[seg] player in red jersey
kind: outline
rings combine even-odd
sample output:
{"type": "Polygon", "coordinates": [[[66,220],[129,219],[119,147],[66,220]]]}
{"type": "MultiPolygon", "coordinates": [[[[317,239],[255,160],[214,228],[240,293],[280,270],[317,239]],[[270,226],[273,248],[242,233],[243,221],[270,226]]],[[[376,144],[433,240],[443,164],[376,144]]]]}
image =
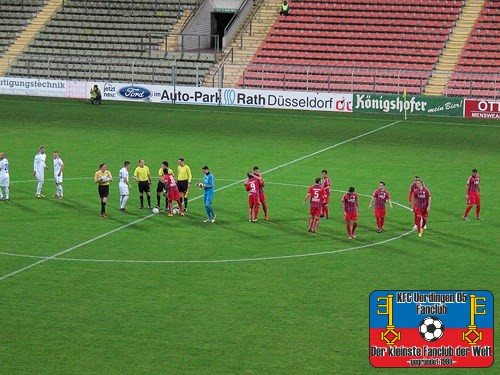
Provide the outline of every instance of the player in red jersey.
{"type": "Polygon", "coordinates": [[[165,193],[168,198],[168,216],[173,216],[172,202],[177,201],[181,216],[184,216],[184,212],[180,197],[180,193],[177,186],[174,175],[169,172],[168,168],[164,168],[163,171],[164,175],[165,193]]]}
{"type": "MultiPolygon", "coordinates": [[[[421,181],[424,187],[425,187],[425,183],[422,181],[421,180],[419,176],[415,176],[414,178],[414,182],[412,184],[409,189],[408,198],[408,202],[410,207],[413,207],[413,193],[417,188],[417,181],[421,181]]],[[[415,225],[414,224],[413,229],[417,229],[417,225],[415,225]]],[[[427,227],[423,228],[426,229],[427,229],[427,227]]]]}
{"type": "Polygon", "coordinates": [[[244,185],[248,193],[249,213],[249,222],[258,222],[259,203],[260,181],[256,178],[252,172],[247,172],[247,179],[244,185]]]}
{"type": "Polygon", "coordinates": [[[263,209],[265,217],[265,220],[268,221],[269,219],[268,215],[268,211],[265,193],[264,192],[264,188],[265,184],[263,180],[262,175],[259,170],[259,166],[254,166],[253,169],[253,175],[258,181],[259,179],[259,199],[263,209]]]}
{"type": "Polygon", "coordinates": [[[325,199],[323,203],[322,212],[321,217],[323,217],[327,219],[329,218],[329,209],[328,205],[330,201],[331,183],[327,170],[322,170],[322,186],[324,187],[326,195],[325,199]]]}
{"type": "Polygon", "coordinates": [[[326,195],[325,190],[323,186],[321,186],[321,179],[319,176],[315,181],[315,185],[310,186],[306,195],[304,199],[304,205],[309,199],[310,205],[309,232],[316,233],[319,225],[319,221],[321,213],[324,200],[326,195]]]}
{"type": "Polygon", "coordinates": [[[478,173],[477,174],[477,169],[472,169],[472,175],[467,179],[466,188],[466,200],[467,206],[464,213],[463,220],[469,220],[468,215],[473,206],[476,205],[476,219],[480,221],[480,177],[478,173]]]}
{"type": "Polygon", "coordinates": [[[343,195],[342,202],[342,206],[345,222],[346,220],[346,227],[348,234],[348,238],[352,239],[356,238],[355,231],[357,227],[358,216],[359,210],[358,195],[355,191],[355,187],[350,187],[347,193],[343,195]],[[352,230],[351,227],[351,222],[352,224],[352,230]]]}
{"type": "Polygon", "coordinates": [[[418,232],[418,236],[421,237],[423,230],[426,226],[427,221],[429,212],[431,207],[431,195],[429,190],[425,187],[421,181],[416,181],[417,189],[413,193],[413,207],[415,222],[418,232]]]}
{"type": "Polygon", "coordinates": [[[388,202],[391,209],[393,208],[392,201],[391,201],[389,192],[385,188],[385,182],[379,182],[379,188],[374,192],[369,205],[370,209],[374,203],[374,210],[377,224],[378,228],[377,232],[382,234],[386,213],[385,203],[388,202]]]}

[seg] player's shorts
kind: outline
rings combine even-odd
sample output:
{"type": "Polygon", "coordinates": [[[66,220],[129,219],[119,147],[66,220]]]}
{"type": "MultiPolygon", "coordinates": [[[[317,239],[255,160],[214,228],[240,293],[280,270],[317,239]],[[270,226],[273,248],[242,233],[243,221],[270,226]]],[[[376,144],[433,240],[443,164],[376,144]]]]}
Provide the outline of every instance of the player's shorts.
{"type": "Polygon", "coordinates": [[[63,174],[62,174],[59,176],[55,175],[54,178],[56,184],[59,184],[63,182],[63,174]]]}
{"type": "Polygon", "coordinates": [[[177,183],[178,191],[182,193],[186,193],[188,189],[188,180],[178,180],[177,183]]]}
{"type": "Polygon", "coordinates": [[[309,211],[311,216],[321,216],[322,211],[322,207],[317,207],[311,206],[309,211]]]}
{"type": "Polygon", "coordinates": [[[358,213],[356,212],[352,212],[354,213],[345,213],[345,221],[357,221],[358,219],[358,213]]]}
{"type": "Polygon", "coordinates": [[[10,182],[10,180],[9,175],[4,176],[0,177],[0,186],[9,186],[10,182]]]}
{"type": "Polygon", "coordinates": [[[480,204],[480,194],[477,192],[469,192],[467,202],[468,205],[476,205],[480,204]]]}
{"type": "Polygon", "coordinates": [[[99,185],[98,188],[99,195],[101,198],[108,197],[109,193],[109,185],[99,185]]]}
{"type": "Polygon", "coordinates": [[[36,172],[35,176],[39,183],[40,182],[44,182],[44,171],[36,171],[36,172]]]}
{"type": "Polygon", "coordinates": [[[138,184],[139,193],[146,193],[150,192],[150,186],[149,181],[139,181],[138,184]]]}
{"type": "Polygon", "coordinates": [[[120,194],[121,196],[128,195],[129,195],[129,187],[126,183],[122,182],[119,183],[119,188],[120,194]]]}
{"type": "Polygon", "coordinates": [[[157,193],[161,193],[165,190],[165,186],[163,181],[158,181],[157,187],[156,190],[157,193]]]}
{"type": "Polygon", "coordinates": [[[167,194],[169,202],[170,201],[176,201],[180,200],[180,194],[179,190],[174,188],[170,187],[167,194]]]}
{"type": "Polygon", "coordinates": [[[260,190],[259,193],[259,200],[261,203],[265,203],[266,202],[266,198],[265,194],[263,190],[260,190]]]}
{"type": "Polygon", "coordinates": [[[248,202],[250,207],[257,206],[259,205],[259,194],[255,194],[249,193],[248,198],[248,202]]]}
{"type": "Polygon", "coordinates": [[[213,204],[214,194],[212,191],[205,191],[204,194],[204,203],[205,205],[209,204],[213,204]]]}
{"type": "Polygon", "coordinates": [[[375,217],[381,218],[385,218],[386,214],[386,209],[384,208],[375,208],[374,213],[375,211],[375,217]]]}
{"type": "Polygon", "coordinates": [[[420,208],[416,207],[415,210],[415,216],[425,218],[423,219],[427,219],[428,217],[428,212],[427,208],[420,208]]]}

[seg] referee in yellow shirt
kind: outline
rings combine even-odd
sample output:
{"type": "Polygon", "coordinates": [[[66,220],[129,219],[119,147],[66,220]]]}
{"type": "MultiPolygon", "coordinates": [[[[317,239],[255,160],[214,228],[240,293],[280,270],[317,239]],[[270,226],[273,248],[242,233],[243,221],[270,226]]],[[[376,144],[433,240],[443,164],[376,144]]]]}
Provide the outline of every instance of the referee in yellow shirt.
{"type": "Polygon", "coordinates": [[[184,212],[187,212],[188,198],[188,193],[192,178],[192,174],[189,166],[185,164],[184,158],[178,158],[177,177],[177,184],[181,197],[181,204],[184,199],[184,212]]]}
{"type": "Polygon", "coordinates": [[[144,159],[141,159],[137,162],[139,163],[138,167],[134,171],[133,177],[138,183],[138,187],[140,195],[140,209],[144,209],[144,202],[143,193],[146,193],[147,197],[148,204],[148,208],[151,209],[151,201],[150,192],[151,176],[149,168],[145,164],[144,159]]]}

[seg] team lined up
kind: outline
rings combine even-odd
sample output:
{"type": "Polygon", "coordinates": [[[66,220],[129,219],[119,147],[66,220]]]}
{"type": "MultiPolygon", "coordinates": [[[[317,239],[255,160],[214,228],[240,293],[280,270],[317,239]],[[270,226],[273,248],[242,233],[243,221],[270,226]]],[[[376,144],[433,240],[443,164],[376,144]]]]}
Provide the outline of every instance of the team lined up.
{"type": "MultiPolygon", "coordinates": [[[[156,188],[157,208],[161,206],[161,196],[165,197],[165,210],[169,216],[173,216],[173,203],[177,203],[181,216],[187,211],[189,191],[192,179],[191,169],[182,158],[178,158],[177,179],[167,161],[162,162],[158,174],[158,183],[156,188]]],[[[308,231],[313,233],[317,231],[321,217],[328,219],[331,188],[331,181],[326,170],[322,170],[321,177],[316,178],[314,185],[310,186],[304,200],[310,203],[308,231]]],[[[419,176],[415,176],[414,181],[409,189],[408,202],[414,213],[415,228],[420,238],[426,228],[431,204],[431,193],[419,176]]],[[[248,174],[244,185],[248,193],[248,201],[249,205],[248,216],[250,222],[257,222],[260,204],[262,205],[266,221],[269,220],[267,203],[264,191],[265,182],[256,165],[248,174]]],[[[354,187],[350,187],[341,200],[343,214],[349,239],[356,239],[356,229],[358,225],[359,206],[358,197],[354,187]]],[[[467,179],[465,192],[467,205],[463,216],[463,220],[469,220],[468,215],[474,205],[476,219],[480,220],[480,178],[477,169],[473,169],[471,176],[467,179]]],[[[393,208],[389,192],[385,189],[385,183],[381,181],[378,188],[372,195],[369,208],[373,206],[377,225],[377,232],[382,233],[386,215],[386,202],[393,208]]],[[[142,158],[132,176],[138,184],[140,204],[140,209],[144,208],[144,194],[146,196],[148,206],[151,210],[151,191],[152,177],[149,169],[142,158]]],[[[212,207],[214,196],[214,177],[205,165],[202,169],[204,175],[203,182],[195,184],[204,190],[204,201],[207,218],[205,222],[215,222],[216,216],[212,207]]],[[[101,163],[94,177],[94,181],[98,186],[101,208],[100,216],[106,217],[106,205],[109,192],[109,185],[113,178],[105,163],[101,163]]],[[[40,146],[39,151],[35,156],[33,166],[33,175],[37,181],[35,197],[39,199],[43,198],[42,190],[45,178],[46,162],[45,146],[40,146]]],[[[120,210],[126,212],[126,205],[130,195],[129,190],[131,186],[129,179],[130,162],[126,160],[119,172],[120,210]]],[[[9,163],[5,153],[0,151],[0,200],[8,201],[10,192],[9,163]]],[[[63,200],[63,173],[65,166],[58,151],[53,151],[54,178],[56,190],[53,196],[63,200]]]]}
{"type": "MultiPolygon", "coordinates": [[[[327,170],[322,170],[322,177],[316,178],[314,185],[310,186],[304,200],[305,204],[308,200],[310,204],[310,213],[308,231],[314,233],[317,231],[319,225],[320,217],[329,218],[328,205],[330,198],[331,182],[327,174],[327,170]]],[[[420,238],[423,234],[423,230],[427,229],[427,222],[431,205],[431,194],[429,190],[421,180],[419,176],[415,176],[414,181],[410,187],[408,197],[408,202],[414,213],[414,228],[420,238]]],[[[349,239],[355,239],[356,235],[355,231],[358,225],[359,204],[358,195],[355,191],[355,187],[350,187],[343,196],[341,201],[343,214],[349,239]]],[[[378,188],[373,194],[370,201],[369,208],[373,206],[377,225],[377,232],[382,234],[386,215],[386,203],[388,202],[391,209],[393,208],[390,194],[385,187],[385,182],[381,181],[378,188]]],[[[467,179],[466,188],[466,200],[467,206],[462,219],[469,220],[468,215],[473,206],[476,205],[476,219],[480,220],[480,179],[477,169],[472,169],[472,175],[467,179]]]]}

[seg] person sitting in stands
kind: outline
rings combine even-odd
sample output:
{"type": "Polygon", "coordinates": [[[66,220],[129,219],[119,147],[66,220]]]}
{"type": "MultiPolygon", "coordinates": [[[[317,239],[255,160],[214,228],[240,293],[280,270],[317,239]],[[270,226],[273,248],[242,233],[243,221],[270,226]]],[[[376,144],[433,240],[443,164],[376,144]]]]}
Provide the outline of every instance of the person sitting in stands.
{"type": "Polygon", "coordinates": [[[90,100],[91,104],[101,104],[102,98],[101,92],[100,91],[97,85],[94,85],[92,89],[90,91],[90,100]]]}
{"type": "Polygon", "coordinates": [[[282,5],[281,4],[281,8],[280,15],[282,15],[287,16],[289,12],[289,6],[287,1],[284,1],[282,5]]]}

